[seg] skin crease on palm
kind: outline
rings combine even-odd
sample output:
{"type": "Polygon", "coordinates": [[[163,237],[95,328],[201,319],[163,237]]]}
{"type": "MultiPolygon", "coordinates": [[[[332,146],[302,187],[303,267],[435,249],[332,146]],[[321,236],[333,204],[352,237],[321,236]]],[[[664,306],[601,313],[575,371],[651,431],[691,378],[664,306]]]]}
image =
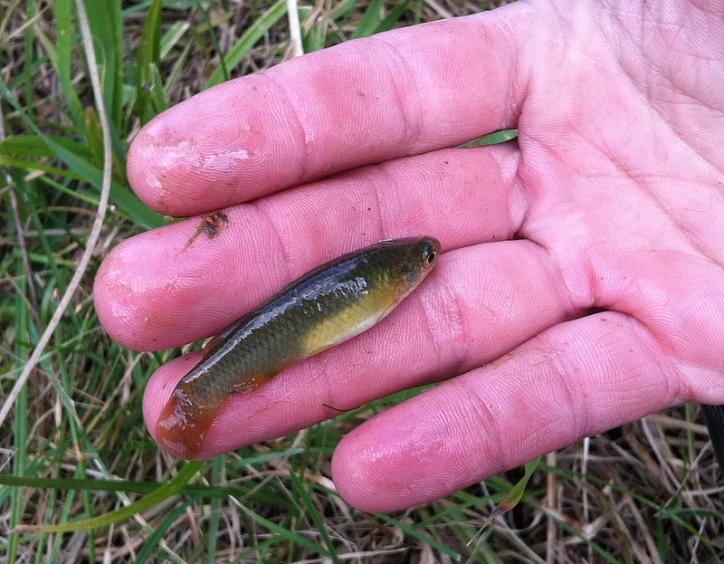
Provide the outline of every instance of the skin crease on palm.
{"type": "MultiPolygon", "coordinates": [[[[230,223],[214,239],[202,235],[187,247],[201,221],[198,216],[128,239],[107,256],[96,279],[95,298],[101,321],[111,336],[133,350],[161,350],[211,336],[316,264],[383,238],[425,234],[441,239],[444,253],[426,282],[381,324],[355,339],[284,371],[259,392],[231,397],[205,439],[202,455],[208,457],[312,425],[354,407],[399,390],[446,379],[445,383],[367,421],[344,437],[331,463],[334,481],[343,498],[364,511],[391,511],[431,500],[578,440],[681,402],[724,403],[724,61],[724,5],[719,1],[560,1],[519,2],[488,13],[409,28],[337,46],[213,88],[165,112],[140,131],[130,150],[128,168],[133,189],[153,208],[168,215],[197,216],[223,207],[230,223]],[[519,129],[517,144],[459,150],[456,145],[505,127],[519,129]]],[[[176,382],[199,360],[198,352],[163,365],[148,383],[143,410],[151,433],[176,382]]]]}

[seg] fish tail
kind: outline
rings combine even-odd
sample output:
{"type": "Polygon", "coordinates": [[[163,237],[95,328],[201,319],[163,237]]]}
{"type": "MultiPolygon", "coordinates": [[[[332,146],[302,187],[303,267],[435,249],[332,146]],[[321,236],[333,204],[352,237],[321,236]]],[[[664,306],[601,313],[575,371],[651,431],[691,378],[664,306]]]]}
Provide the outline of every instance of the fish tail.
{"type": "Polygon", "coordinates": [[[215,398],[200,404],[189,399],[194,396],[188,393],[182,384],[176,388],[163,409],[157,425],[158,441],[165,449],[179,457],[189,460],[195,458],[201,447],[205,436],[225,402],[225,397],[215,398]]]}

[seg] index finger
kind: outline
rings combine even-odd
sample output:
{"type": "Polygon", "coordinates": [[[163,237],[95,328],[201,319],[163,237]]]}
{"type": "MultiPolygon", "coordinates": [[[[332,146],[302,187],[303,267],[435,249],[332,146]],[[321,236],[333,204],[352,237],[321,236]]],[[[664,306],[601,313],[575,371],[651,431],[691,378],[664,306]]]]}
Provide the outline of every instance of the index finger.
{"type": "Polygon", "coordinates": [[[129,179],[135,191],[149,206],[166,215],[189,216],[247,201],[287,187],[361,165],[452,146],[514,124],[521,93],[514,92],[517,46],[511,46],[510,22],[520,21],[519,38],[527,24],[526,10],[514,4],[506,8],[506,26],[501,25],[499,11],[409,28],[351,42],[293,60],[260,74],[233,80],[189,99],[155,118],[138,134],[130,150],[128,162],[129,179]]]}

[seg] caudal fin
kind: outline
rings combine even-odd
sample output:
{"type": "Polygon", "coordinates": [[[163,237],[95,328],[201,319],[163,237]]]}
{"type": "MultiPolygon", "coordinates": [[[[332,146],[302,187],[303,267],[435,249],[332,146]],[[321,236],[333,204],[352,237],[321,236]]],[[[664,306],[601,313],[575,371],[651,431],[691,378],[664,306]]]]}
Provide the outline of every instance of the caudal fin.
{"type": "Polygon", "coordinates": [[[193,459],[198,453],[207,432],[223,405],[225,401],[206,402],[202,405],[191,401],[182,386],[176,388],[163,409],[157,425],[157,437],[160,444],[168,451],[184,459],[193,459]]]}

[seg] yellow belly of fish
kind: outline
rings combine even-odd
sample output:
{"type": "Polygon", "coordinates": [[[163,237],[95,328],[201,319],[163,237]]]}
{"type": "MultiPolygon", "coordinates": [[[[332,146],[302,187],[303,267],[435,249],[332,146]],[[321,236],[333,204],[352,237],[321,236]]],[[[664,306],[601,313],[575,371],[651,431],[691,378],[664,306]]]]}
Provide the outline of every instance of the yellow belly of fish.
{"type": "Polygon", "coordinates": [[[359,302],[348,307],[318,324],[303,337],[302,344],[305,358],[316,354],[354,337],[372,327],[387,315],[401,299],[395,288],[383,292],[379,291],[371,293],[359,302]]]}

